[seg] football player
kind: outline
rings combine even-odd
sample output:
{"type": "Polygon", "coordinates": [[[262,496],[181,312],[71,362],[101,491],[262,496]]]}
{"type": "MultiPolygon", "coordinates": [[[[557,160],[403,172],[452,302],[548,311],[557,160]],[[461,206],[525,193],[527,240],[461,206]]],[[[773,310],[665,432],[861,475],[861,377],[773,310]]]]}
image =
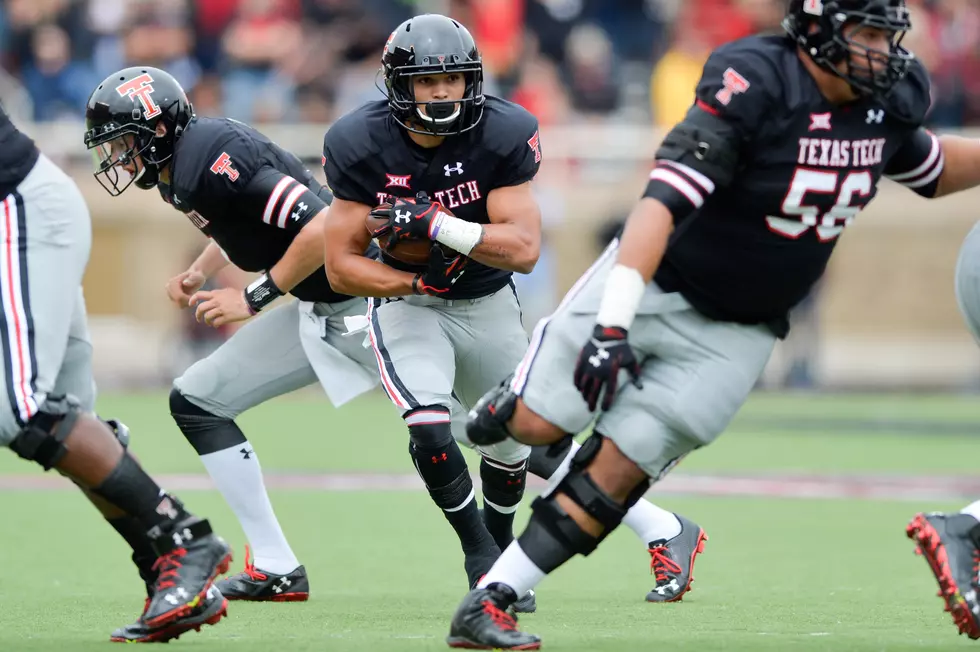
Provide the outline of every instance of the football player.
{"type": "Polygon", "coordinates": [[[644,196],[633,209],[623,232],[568,293],[554,314],[538,326],[530,349],[512,377],[479,400],[467,427],[471,439],[481,446],[511,439],[537,445],[558,441],[584,428],[600,412],[593,432],[553,491],[535,500],[529,526],[461,603],[450,623],[450,647],[538,650],[540,638],[520,631],[506,610],[516,599],[576,554],[589,555],[623,519],[630,505],[689,452],[716,439],[742,405],[766,364],[775,342],[789,331],[787,315],[822,274],[839,236],[876,193],[879,178],[886,175],[928,198],[942,196],[980,184],[980,142],[952,136],[937,137],[921,126],[931,98],[926,70],[899,42],[911,26],[904,0],[791,0],[784,23],[786,35],[748,37],[719,47],[706,62],[692,108],[661,144],[644,196]]]}
{"type": "Polygon", "coordinates": [[[103,421],[94,415],[95,387],[92,372],[92,350],[81,283],[89,256],[92,237],[90,215],[78,186],[13,125],[4,111],[0,108],[0,228],[4,234],[0,246],[0,343],[2,347],[3,372],[0,382],[6,400],[0,402],[0,445],[47,470],[54,468],[81,487],[113,527],[133,549],[133,557],[147,586],[148,598],[139,623],[152,635],[147,640],[169,640],[194,627],[218,622],[225,613],[226,601],[211,588],[214,577],[228,568],[232,551],[204,519],[191,515],[178,499],[158,486],[128,451],[129,431],[121,423],[103,421]]]}
{"type": "MultiPolygon", "coordinates": [[[[406,21],[391,34],[381,56],[387,99],[369,103],[341,118],[325,135],[323,164],[335,201],[324,230],[327,272],[333,284],[347,292],[370,297],[370,334],[385,391],[407,422],[412,460],[434,499],[460,537],[471,587],[513,537],[513,517],[523,493],[529,448],[511,440],[481,450],[480,474],[484,496],[482,523],[465,463],[450,430],[450,410],[455,398],[466,408],[514,368],[528,344],[511,275],[530,272],[538,256],[541,215],[528,185],[538,171],[542,155],[537,120],[521,107],[482,93],[483,71],[479,50],[468,30],[456,20],[428,13],[406,21]],[[373,235],[389,235],[388,248],[413,237],[434,241],[429,266],[416,269],[382,251],[382,263],[357,255],[371,239],[363,223],[368,214],[386,216],[389,222],[373,235]]],[[[633,512],[631,522],[650,551],[657,584],[647,599],[656,602],[680,599],[690,585],[691,565],[706,536],[699,526],[645,502],[633,512]]],[[[575,443],[538,453],[531,458],[534,473],[547,478],[555,473],[575,443]]],[[[527,592],[516,606],[517,611],[533,611],[533,593],[527,592]]]]}
{"type": "MultiPolygon", "coordinates": [[[[917,551],[925,557],[939,584],[943,598],[958,630],[973,639],[980,639],[980,501],[975,501],[957,513],[921,513],[916,515],[907,528],[907,535],[917,543],[917,551]]],[[[976,341],[980,344],[980,223],[968,234],[961,247],[955,271],[955,293],[961,313],[976,341]]]]}

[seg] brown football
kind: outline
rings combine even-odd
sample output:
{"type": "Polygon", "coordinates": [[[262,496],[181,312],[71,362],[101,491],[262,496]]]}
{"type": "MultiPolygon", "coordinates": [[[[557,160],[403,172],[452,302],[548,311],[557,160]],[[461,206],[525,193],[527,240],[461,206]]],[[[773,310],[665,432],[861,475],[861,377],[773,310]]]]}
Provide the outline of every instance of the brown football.
{"type": "MultiPolygon", "coordinates": [[[[386,254],[399,261],[414,265],[427,265],[430,251],[435,243],[428,239],[416,239],[403,241],[393,248],[388,248],[388,240],[391,234],[386,234],[377,238],[378,244],[386,254]]],[[[365,223],[366,228],[369,233],[387,224],[387,218],[373,217],[369,214],[365,223]]]]}

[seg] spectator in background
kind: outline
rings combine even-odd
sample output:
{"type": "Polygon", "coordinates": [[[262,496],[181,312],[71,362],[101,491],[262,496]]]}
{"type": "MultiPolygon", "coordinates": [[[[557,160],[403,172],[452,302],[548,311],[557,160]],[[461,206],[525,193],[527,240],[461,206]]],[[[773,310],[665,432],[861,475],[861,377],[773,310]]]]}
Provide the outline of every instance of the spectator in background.
{"type": "Polygon", "coordinates": [[[616,56],[608,35],[596,25],[586,23],[575,27],[568,36],[565,47],[565,58],[567,63],[565,81],[574,109],[587,116],[597,117],[611,113],[618,109],[620,104],[621,89],[616,56]]]}
{"type": "Polygon", "coordinates": [[[71,46],[68,36],[61,27],[51,23],[38,25],[31,33],[30,59],[23,67],[23,82],[31,97],[34,105],[34,120],[45,121],[71,118],[78,119],[84,115],[84,107],[90,91],[98,82],[90,67],[82,63],[73,62],[71,56],[71,46]]]}
{"type": "Polygon", "coordinates": [[[193,56],[194,39],[192,28],[190,0],[168,0],[164,3],[157,0],[130,0],[130,13],[123,41],[125,65],[147,65],[165,70],[174,76],[186,91],[191,92],[199,81],[200,68],[193,56]]]}
{"type": "Polygon", "coordinates": [[[289,120],[295,104],[295,82],[283,69],[300,55],[302,32],[297,13],[298,7],[292,0],[241,0],[237,13],[226,31],[222,42],[225,59],[225,73],[222,79],[225,115],[245,122],[289,120]]]}
{"type": "Polygon", "coordinates": [[[692,6],[686,6],[681,9],[674,26],[672,45],[654,67],[650,85],[651,108],[654,124],[663,135],[684,117],[694,100],[694,92],[701,75],[703,66],[712,48],[712,43],[706,30],[702,29],[698,19],[698,11],[692,6]]]}

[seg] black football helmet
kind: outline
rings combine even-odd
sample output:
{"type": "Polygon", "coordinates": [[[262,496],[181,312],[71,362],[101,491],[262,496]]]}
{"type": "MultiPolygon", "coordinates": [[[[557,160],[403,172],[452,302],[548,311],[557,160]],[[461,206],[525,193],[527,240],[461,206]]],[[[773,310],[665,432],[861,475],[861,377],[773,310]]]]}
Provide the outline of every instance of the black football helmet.
{"type": "Polygon", "coordinates": [[[784,29],[815,63],[844,79],[861,95],[885,96],[906,75],[914,55],[900,45],[905,33],[912,28],[905,0],[790,0],[788,11],[782,24],[784,29]],[[882,29],[890,34],[890,43],[888,52],[870,49],[853,41],[849,36],[862,27],[872,27],[882,29]],[[879,58],[887,64],[877,72],[872,66],[872,58],[879,58]],[[847,61],[846,69],[842,71],[835,66],[842,61],[847,61]],[[857,63],[862,52],[868,64],[857,63]]]}
{"type": "Polygon", "coordinates": [[[434,14],[423,14],[406,21],[393,31],[385,46],[382,57],[382,70],[391,113],[397,122],[410,131],[430,135],[447,135],[463,133],[475,127],[480,121],[484,112],[483,75],[482,59],[472,35],[462,24],[445,16],[434,14]],[[413,78],[420,75],[450,73],[461,73],[465,80],[465,92],[462,100],[421,102],[415,99],[413,78]]]}
{"type": "Polygon", "coordinates": [[[87,103],[85,143],[88,149],[93,151],[96,178],[112,196],[120,195],[132,183],[143,189],[153,189],[158,182],[160,171],[172,157],[175,143],[184,128],[193,116],[193,108],[180,84],[168,72],[150,67],[130,67],[110,75],[92,93],[87,103]],[[142,164],[141,169],[132,177],[122,167],[138,157],[142,164]],[[166,126],[166,134],[157,136],[157,127],[161,122],[166,126]]]}

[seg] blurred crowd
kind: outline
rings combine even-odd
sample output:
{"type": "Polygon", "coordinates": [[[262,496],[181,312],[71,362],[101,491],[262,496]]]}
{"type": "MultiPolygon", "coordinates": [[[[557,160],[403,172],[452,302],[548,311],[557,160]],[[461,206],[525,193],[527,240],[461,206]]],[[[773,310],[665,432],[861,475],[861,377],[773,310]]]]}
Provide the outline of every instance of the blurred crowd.
{"type": "MultiPolygon", "coordinates": [[[[90,89],[110,72],[129,64],[155,65],[173,73],[189,92],[200,115],[222,114],[249,122],[327,122],[366,100],[381,97],[375,85],[381,47],[390,31],[409,15],[429,11],[451,14],[472,28],[486,61],[489,92],[516,100],[537,114],[543,124],[613,119],[670,126],[686,109],[707,52],[722,42],[756,32],[778,31],[785,0],[4,0],[0,5],[0,52],[4,72],[0,74],[0,98],[21,88],[36,121],[78,118],[90,89]]],[[[931,121],[938,127],[980,123],[980,0],[910,0],[915,28],[906,40],[932,71],[936,96],[931,121]]]]}

